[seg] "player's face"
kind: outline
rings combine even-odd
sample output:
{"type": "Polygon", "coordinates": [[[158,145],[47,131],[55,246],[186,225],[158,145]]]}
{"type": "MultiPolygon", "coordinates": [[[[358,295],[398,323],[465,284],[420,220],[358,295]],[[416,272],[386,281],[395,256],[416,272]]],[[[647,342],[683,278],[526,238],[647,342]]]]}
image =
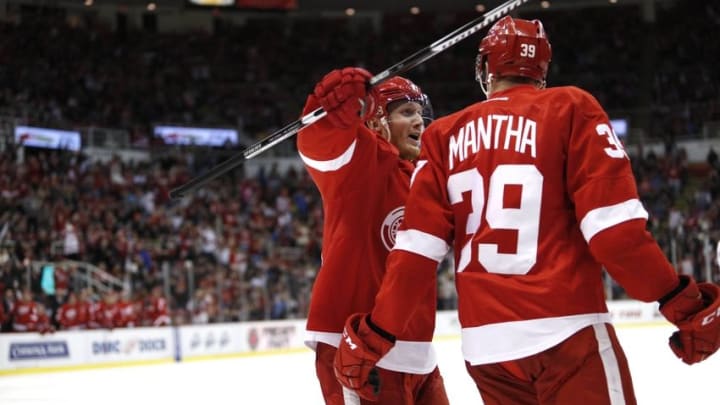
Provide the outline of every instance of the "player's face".
{"type": "Polygon", "coordinates": [[[390,134],[390,142],[397,147],[401,158],[408,160],[414,160],[420,154],[420,138],[425,128],[422,115],[423,108],[418,102],[404,102],[396,106],[393,106],[387,118],[390,134]]]}

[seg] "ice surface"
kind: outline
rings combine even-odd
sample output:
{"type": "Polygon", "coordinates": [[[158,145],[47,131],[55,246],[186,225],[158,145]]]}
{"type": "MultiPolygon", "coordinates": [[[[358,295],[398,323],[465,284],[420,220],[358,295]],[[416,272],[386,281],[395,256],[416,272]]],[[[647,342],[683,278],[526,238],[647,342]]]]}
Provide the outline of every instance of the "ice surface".
{"type": "MultiPolygon", "coordinates": [[[[300,353],[267,355],[206,361],[23,375],[0,377],[0,405],[109,405],[182,404],[213,405],[225,404],[244,405],[323,404],[314,373],[314,358],[312,352],[305,351],[300,353]]],[[[626,352],[633,374],[638,403],[642,405],[685,404],[720,404],[717,386],[720,375],[720,353],[703,363],[689,366],[676,359],[665,343],[673,328],[669,326],[619,327],[618,334],[626,352]]],[[[483,404],[474,385],[466,373],[459,348],[460,339],[445,339],[435,342],[451,405],[483,404]]]]}

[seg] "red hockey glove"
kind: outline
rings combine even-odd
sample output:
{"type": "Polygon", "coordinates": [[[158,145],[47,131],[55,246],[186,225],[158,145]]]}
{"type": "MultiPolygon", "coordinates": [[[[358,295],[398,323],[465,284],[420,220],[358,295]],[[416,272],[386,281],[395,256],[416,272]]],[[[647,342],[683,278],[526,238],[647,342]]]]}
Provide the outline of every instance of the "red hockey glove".
{"type": "Polygon", "coordinates": [[[720,346],[720,286],[710,283],[702,283],[698,284],[689,276],[680,276],[680,284],[677,289],[661,300],[660,312],[679,329],[669,338],[669,344],[674,353],[688,365],[702,361],[717,351],[720,346]]]}
{"type": "Polygon", "coordinates": [[[346,387],[355,390],[360,397],[371,401],[376,400],[380,390],[379,376],[375,367],[377,362],[394,346],[395,337],[384,331],[375,325],[369,319],[370,315],[365,313],[357,313],[350,316],[346,322],[343,332],[343,336],[334,359],[335,374],[341,384],[346,387]]]}
{"type": "Polygon", "coordinates": [[[369,79],[373,76],[366,70],[361,68],[350,67],[339,70],[334,70],[330,72],[315,86],[313,94],[318,102],[327,113],[327,118],[336,128],[349,128],[366,120],[374,110],[372,99],[368,94],[368,87],[369,79]]]}

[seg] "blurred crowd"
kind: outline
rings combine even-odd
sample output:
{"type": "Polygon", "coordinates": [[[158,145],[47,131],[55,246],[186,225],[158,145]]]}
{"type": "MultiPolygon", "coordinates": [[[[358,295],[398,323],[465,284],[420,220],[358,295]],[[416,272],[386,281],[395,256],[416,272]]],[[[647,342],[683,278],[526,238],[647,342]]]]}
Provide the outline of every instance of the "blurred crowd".
{"type": "MultiPolygon", "coordinates": [[[[361,16],[284,18],[271,13],[249,16],[242,25],[233,25],[218,14],[213,32],[156,33],[141,29],[110,29],[106,23],[90,16],[69,23],[62,13],[27,13],[16,22],[0,22],[0,116],[19,117],[23,123],[71,128],[94,126],[127,129],[136,145],[153,143],[151,127],[153,123],[229,126],[236,127],[252,138],[261,137],[297,118],[313,84],[330,69],[350,65],[361,65],[377,73],[478,16],[475,11],[464,13],[383,15],[380,21],[361,16]]],[[[703,0],[691,2],[657,2],[652,17],[639,5],[618,4],[605,7],[534,11],[523,18],[542,18],[554,49],[548,85],[578,85],[593,93],[612,115],[631,119],[631,125],[644,128],[646,136],[666,139],[671,143],[676,137],[698,134],[705,121],[720,120],[720,41],[709,41],[720,27],[720,4],[703,0]]],[[[442,115],[483,96],[473,76],[477,42],[469,38],[408,73],[430,96],[437,114],[442,115]]]]}
{"type": "Polygon", "coordinates": [[[24,163],[17,163],[17,151],[10,146],[0,156],[0,227],[8,224],[0,245],[0,290],[4,290],[6,315],[12,313],[15,300],[22,299],[27,287],[54,315],[70,291],[80,293],[73,280],[85,271],[72,263],[91,262],[100,272],[124,281],[122,291],[131,296],[118,297],[119,291],[94,291],[85,297],[96,302],[107,301],[121,306],[123,301],[130,301],[140,321],[155,323],[155,319],[145,317],[143,309],[151,303],[151,290],[159,291],[169,300],[170,314],[176,324],[304,317],[312,283],[320,261],[322,214],[319,195],[305,171],[289,170],[280,174],[275,168],[262,169],[252,177],[245,177],[240,170],[213,182],[190,198],[175,201],[168,198],[168,190],[187,181],[195,168],[188,165],[183,155],[154,160],[151,164],[127,164],[116,158],[106,163],[93,162],[81,153],[24,148],[24,163]],[[43,290],[42,274],[32,263],[57,262],[53,273],[55,287],[52,295],[43,290]]]}
{"type": "MultiPolygon", "coordinates": [[[[178,201],[168,199],[168,190],[185,182],[197,170],[189,152],[177,153],[143,164],[129,164],[116,159],[94,162],[81,153],[25,148],[23,162],[18,164],[18,151],[10,146],[0,156],[0,227],[4,228],[0,242],[0,292],[4,298],[0,311],[4,331],[98,328],[299,318],[305,317],[312,284],[319,266],[322,241],[322,209],[319,194],[304,169],[263,168],[253,175],[246,175],[242,168],[215,181],[191,196],[178,201]],[[83,261],[98,267],[103,273],[124,281],[123,287],[101,290],[82,283],[83,261]],[[44,287],[42,267],[32,264],[54,262],[52,291],[44,287]]],[[[632,157],[640,195],[651,216],[649,227],[678,271],[720,282],[720,270],[707,249],[720,239],[720,165],[715,150],[708,153],[708,162],[689,164],[682,148],[660,157],[651,152],[632,157]]],[[[438,309],[454,309],[456,304],[451,256],[438,269],[438,309]]],[[[623,291],[613,283],[609,296],[624,299],[623,291]]]]}
{"type": "MultiPolygon", "coordinates": [[[[322,247],[322,207],[318,192],[304,169],[265,167],[249,175],[242,167],[219,178],[188,198],[170,201],[168,191],[216,164],[222,151],[175,149],[161,151],[148,162],[102,161],[80,153],[21,148],[9,143],[0,152],[0,323],[2,331],[39,331],[298,318],[305,317],[322,247]],[[102,277],[118,280],[120,284],[105,284],[102,277]],[[97,270],[89,274],[84,262],[97,270]]],[[[361,64],[376,73],[477,16],[469,14],[453,14],[440,17],[422,15],[385,16],[378,27],[370,19],[324,18],[249,18],[243,26],[216,23],[215,33],[160,34],[133,30],[112,31],[92,18],[69,26],[62,17],[44,15],[24,18],[21,23],[0,22],[0,116],[17,117],[22,123],[67,128],[102,126],[128,130],[136,147],[152,144],[150,125],[160,122],[193,125],[234,126],[257,139],[296,119],[312,84],[331,68],[361,64]]],[[[720,41],[707,41],[720,27],[720,6],[709,1],[673,3],[672,7],[658,6],[654,23],[646,23],[637,6],[543,12],[520,16],[542,18],[549,33],[554,52],[549,85],[574,84],[588,89],[613,115],[645,117],[647,135],[666,141],[665,154],[640,151],[632,159],[641,198],[650,212],[649,227],[678,271],[720,282],[713,249],[720,236],[720,167],[716,151],[710,150],[706,162],[688,162],[685,151],[676,147],[677,137],[699,133],[704,122],[720,120],[720,41]]],[[[476,43],[469,39],[409,73],[430,94],[437,116],[482,97],[472,74],[476,43]]],[[[452,257],[446,258],[438,271],[438,309],[456,308],[452,257]]],[[[624,298],[622,289],[608,281],[608,297],[624,298]]]]}

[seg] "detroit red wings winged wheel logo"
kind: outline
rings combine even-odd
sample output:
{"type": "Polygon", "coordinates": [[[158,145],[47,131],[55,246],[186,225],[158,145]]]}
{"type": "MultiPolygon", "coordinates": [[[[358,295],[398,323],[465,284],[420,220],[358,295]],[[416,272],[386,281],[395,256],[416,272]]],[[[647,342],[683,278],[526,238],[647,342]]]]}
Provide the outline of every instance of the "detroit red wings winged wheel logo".
{"type": "Polygon", "coordinates": [[[404,217],[404,207],[402,206],[391,211],[385,218],[381,227],[381,240],[388,251],[391,250],[395,243],[397,232],[401,224],[404,217]]]}

